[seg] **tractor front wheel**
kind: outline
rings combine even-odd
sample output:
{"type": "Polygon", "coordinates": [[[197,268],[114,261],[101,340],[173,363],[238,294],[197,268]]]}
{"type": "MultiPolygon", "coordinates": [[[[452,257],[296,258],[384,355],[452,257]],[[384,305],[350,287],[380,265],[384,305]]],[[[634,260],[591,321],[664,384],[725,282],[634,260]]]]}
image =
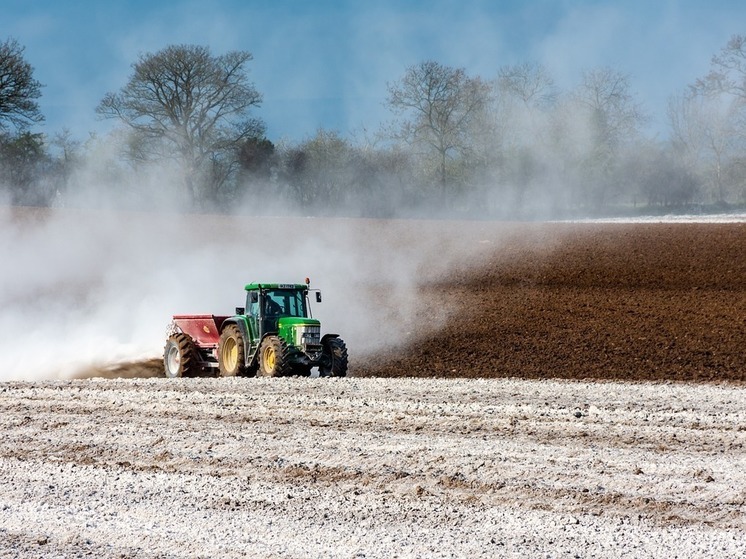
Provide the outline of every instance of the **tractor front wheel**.
{"type": "Polygon", "coordinates": [[[244,375],[246,371],[245,358],[245,349],[242,335],[238,327],[234,324],[229,324],[222,332],[220,338],[218,352],[218,357],[219,373],[221,377],[228,377],[244,375]]]}
{"type": "Polygon", "coordinates": [[[168,378],[174,378],[192,376],[196,373],[198,368],[194,343],[191,337],[183,333],[175,333],[168,338],[164,351],[164,365],[165,373],[168,378]]]}
{"type": "Polygon", "coordinates": [[[346,345],[342,339],[337,337],[332,337],[322,340],[323,350],[321,364],[319,367],[319,375],[322,376],[342,377],[346,376],[348,367],[348,354],[346,345]]]}
{"type": "Polygon", "coordinates": [[[287,360],[287,345],[282,338],[275,336],[267,336],[262,342],[259,351],[259,363],[258,376],[274,377],[285,376],[290,372],[290,366],[287,360]]]}

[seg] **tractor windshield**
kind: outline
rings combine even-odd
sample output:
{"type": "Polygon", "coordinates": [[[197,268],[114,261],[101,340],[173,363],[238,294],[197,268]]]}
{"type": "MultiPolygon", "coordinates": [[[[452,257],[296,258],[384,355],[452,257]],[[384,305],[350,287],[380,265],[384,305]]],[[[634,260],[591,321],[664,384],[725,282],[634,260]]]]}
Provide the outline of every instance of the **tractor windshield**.
{"type": "Polygon", "coordinates": [[[265,316],[302,317],[307,317],[306,299],[302,291],[295,289],[270,289],[265,291],[265,316]]]}

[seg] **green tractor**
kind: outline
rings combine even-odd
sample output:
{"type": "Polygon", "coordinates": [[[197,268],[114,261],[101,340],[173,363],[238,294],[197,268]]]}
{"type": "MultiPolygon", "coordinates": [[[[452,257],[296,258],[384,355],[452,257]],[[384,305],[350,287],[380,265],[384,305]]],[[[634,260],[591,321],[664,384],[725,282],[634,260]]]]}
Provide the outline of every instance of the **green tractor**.
{"type": "Polygon", "coordinates": [[[237,307],[235,316],[197,315],[174,315],[167,334],[167,341],[164,352],[164,364],[166,376],[172,378],[186,376],[216,375],[225,376],[310,376],[312,368],[317,367],[320,376],[345,377],[348,366],[348,355],[345,343],[337,334],[325,334],[322,338],[320,321],[310,315],[309,292],[313,291],[317,302],[321,302],[321,293],[317,290],[311,290],[307,279],[305,284],[251,283],[246,285],[246,307],[237,307]]]}

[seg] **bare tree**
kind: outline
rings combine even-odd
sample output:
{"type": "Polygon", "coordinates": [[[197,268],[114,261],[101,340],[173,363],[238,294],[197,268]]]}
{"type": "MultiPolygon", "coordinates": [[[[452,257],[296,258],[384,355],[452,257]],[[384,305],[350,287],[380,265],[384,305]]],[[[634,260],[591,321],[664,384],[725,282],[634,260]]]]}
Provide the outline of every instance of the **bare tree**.
{"type": "Polygon", "coordinates": [[[529,191],[533,188],[545,188],[546,182],[543,177],[546,159],[549,152],[550,119],[558,99],[558,91],[553,79],[544,66],[534,62],[526,62],[518,64],[502,66],[493,85],[495,90],[492,118],[492,128],[496,135],[488,144],[493,153],[500,153],[497,160],[490,167],[498,171],[500,179],[496,182],[502,186],[501,205],[517,210],[531,202],[529,191]]]}
{"type": "Polygon", "coordinates": [[[723,203],[729,198],[730,191],[734,191],[742,200],[746,191],[744,172],[744,159],[742,154],[746,148],[746,35],[733,35],[719,53],[712,58],[709,73],[689,87],[689,97],[697,101],[701,113],[707,112],[706,119],[700,118],[704,139],[703,145],[707,155],[705,159],[713,194],[716,201],[723,203]]]}
{"type": "Polygon", "coordinates": [[[214,57],[206,46],[175,45],[153,54],[142,55],[133,66],[134,72],[126,85],[117,93],[107,93],[96,110],[105,118],[117,118],[134,131],[137,139],[132,145],[135,153],[142,157],[167,157],[176,159],[183,171],[187,193],[194,205],[203,205],[207,202],[215,202],[220,186],[237,166],[235,155],[245,138],[264,134],[263,123],[250,117],[250,111],[261,103],[261,96],[249,81],[244,65],[253,58],[249,52],[237,51],[214,57]]]}
{"type": "Polygon", "coordinates": [[[683,162],[689,169],[697,169],[699,160],[702,156],[705,134],[704,127],[705,123],[702,118],[702,97],[690,92],[686,94],[671,96],[668,101],[666,114],[670,131],[670,143],[683,162]]]}
{"type": "Polygon", "coordinates": [[[710,71],[705,77],[698,79],[690,88],[694,93],[709,95],[718,95],[724,93],[734,96],[742,102],[746,102],[746,36],[734,35],[729,40],[726,46],[722,48],[720,53],[712,58],[710,71]]]}
{"type": "Polygon", "coordinates": [[[607,67],[603,67],[584,72],[581,83],[571,97],[579,112],[576,116],[584,118],[588,136],[590,151],[586,154],[584,166],[586,186],[584,196],[597,207],[604,205],[611,191],[619,182],[612,179],[621,146],[625,143],[630,143],[638,136],[641,127],[648,118],[630,90],[629,76],[607,67]]]}
{"type": "Polygon", "coordinates": [[[673,206],[682,206],[691,203],[697,193],[700,184],[697,176],[689,169],[665,146],[652,141],[644,143],[636,144],[634,151],[624,161],[625,166],[624,175],[630,177],[638,187],[639,194],[643,195],[648,205],[673,206]]]}
{"type": "Polygon", "coordinates": [[[470,130],[486,105],[489,94],[489,86],[479,78],[469,78],[463,69],[454,69],[432,61],[426,61],[408,68],[402,79],[388,86],[388,104],[392,111],[405,117],[395,136],[413,145],[424,147],[424,152],[434,154],[437,160],[437,170],[442,196],[446,197],[448,182],[448,160],[458,154],[462,155],[471,148],[470,130]]]}
{"type": "Polygon", "coordinates": [[[60,132],[56,133],[52,138],[49,145],[56,151],[52,159],[52,164],[54,171],[55,195],[56,198],[55,203],[62,204],[68,185],[73,174],[80,166],[82,161],[83,155],[82,143],[73,138],[72,134],[69,129],[65,128],[60,132]]]}
{"type": "Polygon", "coordinates": [[[303,208],[312,207],[322,213],[330,213],[342,209],[355,183],[355,172],[354,151],[351,145],[335,131],[318,129],[315,135],[300,144],[296,150],[291,150],[288,154],[288,161],[292,174],[289,186],[293,192],[293,197],[303,208]]]}
{"type": "Polygon", "coordinates": [[[7,128],[7,122],[19,129],[24,129],[31,124],[41,122],[44,118],[40,111],[36,100],[41,97],[41,83],[33,78],[33,68],[23,57],[24,48],[14,39],[9,39],[0,44],[0,130],[7,128]]]}
{"type": "Polygon", "coordinates": [[[0,185],[9,190],[11,196],[11,200],[14,204],[45,205],[49,202],[50,194],[46,185],[42,184],[48,160],[44,144],[43,135],[25,131],[12,136],[0,133],[0,185]]]}
{"type": "Polygon", "coordinates": [[[746,106],[730,98],[714,97],[704,94],[692,88],[687,95],[670,98],[667,114],[671,131],[671,142],[674,149],[688,169],[700,174],[708,186],[714,200],[719,203],[727,202],[728,192],[734,185],[729,183],[738,181],[733,171],[743,152],[746,142],[744,123],[746,116],[746,106]]]}
{"type": "Polygon", "coordinates": [[[497,88],[500,93],[518,98],[528,107],[544,107],[552,105],[557,99],[557,89],[553,79],[544,66],[538,63],[530,62],[525,62],[520,64],[504,66],[498,71],[497,88]]]}
{"type": "Polygon", "coordinates": [[[603,67],[584,72],[581,84],[574,93],[574,99],[582,107],[587,109],[596,139],[608,147],[615,147],[625,140],[632,140],[637,134],[641,126],[647,121],[647,117],[639,103],[635,99],[630,89],[629,76],[607,67],[603,67]]]}

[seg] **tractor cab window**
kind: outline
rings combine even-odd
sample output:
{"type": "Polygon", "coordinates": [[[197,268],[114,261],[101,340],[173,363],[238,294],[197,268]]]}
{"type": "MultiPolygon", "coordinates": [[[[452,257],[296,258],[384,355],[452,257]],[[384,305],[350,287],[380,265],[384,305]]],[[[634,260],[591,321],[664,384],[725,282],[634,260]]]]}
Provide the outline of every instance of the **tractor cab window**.
{"type": "Polygon", "coordinates": [[[265,297],[265,307],[264,312],[265,316],[280,316],[286,314],[284,308],[282,299],[274,295],[267,293],[265,297]]]}
{"type": "Polygon", "coordinates": [[[259,313],[259,300],[257,291],[249,291],[247,298],[247,314],[254,317],[258,317],[259,313]]]}
{"type": "Polygon", "coordinates": [[[264,299],[265,303],[265,316],[278,316],[301,317],[306,317],[306,308],[304,295],[300,290],[280,289],[266,290],[264,299]]]}

